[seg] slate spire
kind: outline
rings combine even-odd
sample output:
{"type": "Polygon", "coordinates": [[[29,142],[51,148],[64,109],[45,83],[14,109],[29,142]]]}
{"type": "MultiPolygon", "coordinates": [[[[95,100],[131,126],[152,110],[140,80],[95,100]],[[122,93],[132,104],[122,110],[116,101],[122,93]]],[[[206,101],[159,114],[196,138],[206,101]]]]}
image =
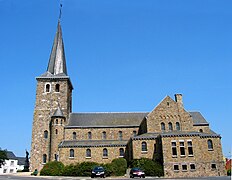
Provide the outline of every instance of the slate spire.
{"type": "Polygon", "coordinates": [[[48,62],[47,72],[51,73],[52,75],[67,76],[66,60],[65,59],[64,45],[62,36],[62,32],[60,23],[60,19],[58,22],[57,29],[53,44],[52,50],[50,55],[49,64],[48,62]]]}

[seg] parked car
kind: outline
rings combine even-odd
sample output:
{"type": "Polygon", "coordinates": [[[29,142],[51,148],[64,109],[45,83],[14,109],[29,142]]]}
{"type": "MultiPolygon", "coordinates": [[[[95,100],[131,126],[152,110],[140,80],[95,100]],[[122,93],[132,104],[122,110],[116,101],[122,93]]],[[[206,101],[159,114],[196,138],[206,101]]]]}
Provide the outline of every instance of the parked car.
{"type": "Polygon", "coordinates": [[[100,166],[97,166],[93,168],[91,174],[91,178],[98,177],[106,178],[105,177],[105,172],[104,168],[100,166]]]}
{"type": "Polygon", "coordinates": [[[140,177],[145,178],[145,174],[140,168],[136,167],[135,167],[131,169],[130,172],[130,178],[138,177],[142,178],[140,177]]]}

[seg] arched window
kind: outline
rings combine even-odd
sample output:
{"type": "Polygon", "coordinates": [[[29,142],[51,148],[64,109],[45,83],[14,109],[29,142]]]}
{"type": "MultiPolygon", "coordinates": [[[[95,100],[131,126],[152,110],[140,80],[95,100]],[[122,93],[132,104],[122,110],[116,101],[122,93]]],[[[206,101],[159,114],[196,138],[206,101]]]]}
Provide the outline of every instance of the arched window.
{"type": "Polygon", "coordinates": [[[60,92],[60,85],[58,84],[56,84],[55,88],[55,92],[60,92]]]}
{"type": "Polygon", "coordinates": [[[45,92],[50,92],[50,84],[46,84],[45,88],[45,92]]]}
{"type": "Polygon", "coordinates": [[[162,121],[161,126],[161,130],[164,131],[165,129],[165,125],[162,121]]]}
{"type": "Polygon", "coordinates": [[[207,143],[208,143],[208,150],[213,150],[213,143],[211,139],[209,139],[207,143]]]}
{"type": "Polygon", "coordinates": [[[176,130],[179,131],[180,131],[180,123],[178,122],[176,122],[176,130]]]}
{"type": "Polygon", "coordinates": [[[58,129],[56,129],[55,132],[55,134],[58,134],[58,129]]]}
{"type": "Polygon", "coordinates": [[[103,150],[103,157],[108,157],[108,151],[105,147],[103,150]]]}
{"type": "Polygon", "coordinates": [[[147,151],[147,143],[146,142],[142,142],[142,148],[141,146],[142,151],[147,151]]]}
{"type": "Polygon", "coordinates": [[[106,132],[104,132],[106,131],[102,132],[102,139],[106,139],[106,132]]]}
{"type": "Polygon", "coordinates": [[[133,137],[134,137],[138,134],[137,133],[134,129],[133,133],[133,137]]]}
{"type": "Polygon", "coordinates": [[[199,129],[199,132],[203,132],[203,130],[201,129],[199,129]]]}
{"type": "Polygon", "coordinates": [[[170,121],[168,124],[170,132],[171,130],[172,132],[173,128],[172,123],[170,121]]]}
{"type": "Polygon", "coordinates": [[[43,163],[45,164],[47,161],[47,155],[45,154],[43,154],[43,163]]]}
{"type": "Polygon", "coordinates": [[[70,149],[70,156],[69,157],[73,158],[74,156],[74,150],[72,149],[70,149]]]}
{"type": "Polygon", "coordinates": [[[122,157],[124,156],[124,150],[125,149],[121,148],[119,150],[119,156],[122,157]]]}
{"type": "Polygon", "coordinates": [[[122,140],[123,137],[122,132],[123,131],[119,131],[118,134],[119,140],[122,140]]]}
{"type": "Polygon", "coordinates": [[[48,131],[46,129],[44,132],[44,138],[47,139],[48,137],[48,131]]]}
{"type": "Polygon", "coordinates": [[[58,124],[58,119],[56,119],[56,124],[58,124]]]}
{"type": "Polygon", "coordinates": [[[91,132],[88,132],[88,139],[92,139],[92,136],[91,132]]]}
{"type": "Polygon", "coordinates": [[[86,151],[86,157],[90,158],[91,156],[91,151],[92,150],[88,149],[86,151]]]}
{"type": "Polygon", "coordinates": [[[73,132],[73,140],[76,140],[76,132],[73,132]]]}

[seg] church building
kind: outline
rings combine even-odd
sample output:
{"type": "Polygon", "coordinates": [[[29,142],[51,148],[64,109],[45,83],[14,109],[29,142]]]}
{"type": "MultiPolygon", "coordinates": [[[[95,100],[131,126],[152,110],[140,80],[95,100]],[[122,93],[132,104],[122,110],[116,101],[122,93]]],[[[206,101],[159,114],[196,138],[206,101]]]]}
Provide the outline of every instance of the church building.
{"type": "Polygon", "coordinates": [[[30,166],[31,172],[36,169],[41,170],[45,163],[56,160],[60,161],[66,165],[73,163],[88,161],[92,161],[100,163],[109,163],[116,158],[123,157],[130,161],[134,159],[147,158],[153,159],[163,163],[164,177],[186,177],[209,176],[221,176],[225,174],[221,142],[221,136],[210,129],[209,124],[200,112],[189,112],[184,107],[181,94],[175,94],[174,99],[167,96],[152,110],[148,112],[116,112],[76,113],[72,112],[72,94],[73,86],[67,71],[63,40],[60,21],[59,20],[55,37],[46,72],[36,78],[37,82],[36,97],[33,120],[30,166]]]}

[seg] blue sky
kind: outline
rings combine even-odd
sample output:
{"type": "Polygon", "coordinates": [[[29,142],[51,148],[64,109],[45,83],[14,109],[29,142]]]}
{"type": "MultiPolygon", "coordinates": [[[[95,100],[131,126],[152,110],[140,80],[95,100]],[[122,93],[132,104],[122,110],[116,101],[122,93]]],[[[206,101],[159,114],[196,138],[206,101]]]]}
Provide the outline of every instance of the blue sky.
{"type": "MultiPolygon", "coordinates": [[[[228,157],[231,150],[231,118],[229,114],[232,110],[232,81],[231,77],[232,63],[232,0],[108,0],[62,0],[63,7],[61,23],[62,27],[68,71],[74,87],[73,96],[73,112],[115,112],[151,111],[167,94],[173,98],[175,93],[183,93],[184,107],[189,111],[195,110],[201,112],[210,124],[211,128],[222,136],[223,154],[228,157]]],[[[31,1],[23,0],[0,0],[0,31],[1,39],[0,43],[1,79],[0,97],[1,131],[0,148],[11,150],[18,156],[25,156],[25,149],[30,150],[33,112],[35,100],[36,82],[35,78],[46,71],[59,16],[59,0],[35,0],[31,1]]]]}

